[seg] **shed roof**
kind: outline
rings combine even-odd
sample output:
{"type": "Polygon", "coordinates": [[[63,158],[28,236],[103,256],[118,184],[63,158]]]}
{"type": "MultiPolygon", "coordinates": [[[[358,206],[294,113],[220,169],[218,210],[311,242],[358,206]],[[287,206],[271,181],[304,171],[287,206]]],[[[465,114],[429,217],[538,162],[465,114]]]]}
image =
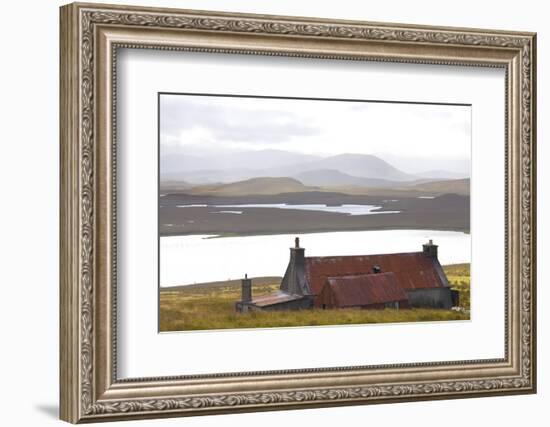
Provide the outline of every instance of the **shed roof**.
{"type": "Polygon", "coordinates": [[[264,307],[277,304],[288,302],[300,299],[304,297],[300,295],[295,295],[289,294],[282,292],[278,292],[278,293],[261,296],[253,299],[250,303],[260,307],[264,307]]]}
{"type": "Polygon", "coordinates": [[[313,295],[318,295],[328,278],[333,277],[359,275],[372,274],[374,266],[379,266],[382,273],[390,272],[395,274],[398,283],[403,290],[430,288],[448,286],[447,280],[438,260],[421,252],[412,252],[408,253],[385,254],[352,256],[305,257],[306,267],[306,276],[313,295]]]}
{"type": "Polygon", "coordinates": [[[339,307],[367,306],[368,305],[399,301],[407,301],[408,299],[405,292],[398,283],[394,273],[377,273],[361,275],[332,277],[328,278],[325,286],[329,287],[339,307]]]}

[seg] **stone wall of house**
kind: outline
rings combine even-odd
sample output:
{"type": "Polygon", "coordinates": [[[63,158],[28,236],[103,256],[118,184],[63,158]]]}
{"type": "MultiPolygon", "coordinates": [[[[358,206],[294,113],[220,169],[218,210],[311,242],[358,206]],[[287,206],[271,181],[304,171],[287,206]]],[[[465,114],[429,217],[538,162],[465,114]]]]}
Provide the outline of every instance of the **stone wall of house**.
{"type": "Polygon", "coordinates": [[[407,294],[409,301],[410,307],[436,308],[447,309],[451,309],[453,305],[452,302],[451,289],[447,287],[440,287],[436,288],[428,288],[424,289],[408,290],[407,294]]]}

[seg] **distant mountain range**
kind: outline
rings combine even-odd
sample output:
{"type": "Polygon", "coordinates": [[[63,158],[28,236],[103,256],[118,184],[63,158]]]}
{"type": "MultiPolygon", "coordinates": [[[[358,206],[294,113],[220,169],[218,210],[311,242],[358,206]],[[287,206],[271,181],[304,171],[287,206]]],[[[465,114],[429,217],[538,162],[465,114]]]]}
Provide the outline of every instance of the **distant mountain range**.
{"type": "Polygon", "coordinates": [[[434,170],[419,174],[411,174],[403,172],[377,156],[362,154],[344,154],[327,157],[316,156],[277,150],[260,150],[208,156],[202,156],[175,154],[161,156],[161,181],[184,181],[191,184],[231,183],[261,177],[278,177],[295,178],[305,185],[318,186],[341,185],[368,186],[394,186],[396,182],[403,182],[468,178],[469,177],[452,171],[434,170]]]}
{"type": "Polygon", "coordinates": [[[279,168],[321,159],[321,157],[279,150],[260,150],[258,151],[245,151],[217,154],[202,156],[186,154],[173,154],[161,155],[161,175],[176,175],[194,173],[201,175],[205,175],[209,172],[220,171],[230,171],[241,170],[247,173],[254,173],[251,171],[279,168]]]}
{"type": "Polygon", "coordinates": [[[335,170],[347,175],[360,178],[366,178],[396,181],[407,181],[419,179],[413,175],[408,174],[399,170],[380,158],[372,155],[356,154],[342,154],[321,159],[299,164],[292,167],[288,167],[285,172],[293,175],[309,171],[335,170]]]}

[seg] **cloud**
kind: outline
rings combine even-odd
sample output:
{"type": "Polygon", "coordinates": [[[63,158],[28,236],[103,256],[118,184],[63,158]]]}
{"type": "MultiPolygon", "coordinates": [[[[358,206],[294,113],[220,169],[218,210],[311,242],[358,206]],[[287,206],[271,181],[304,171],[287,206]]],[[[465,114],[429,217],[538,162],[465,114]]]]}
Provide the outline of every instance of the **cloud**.
{"type": "Polygon", "coordinates": [[[469,159],[471,139],[471,108],[466,106],[336,101],[176,95],[162,95],[161,100],[161,150],[165,153],[172,152],[196,154],[267,149],[319,155],[332,155],[344,153],[384,154],[413,159],[420,156],[431,160],[437,169],[437,159],[469,159]]]}
{"type": "Polygon", "coordinates": [[[270,144],[288,141],[296,137],[314,136],[320,133],[320,129],[302,120],[296,120],[296,115],[289,111],[273,108],[263,108],[257,105],[258,100],[252,100],[240,98],[212,98],[180,95],[180,96],[165,95],[161,97],[161,132],[164,138],[171,140],[181,138],[181,134],[192,135],[201,135],[205,138],[221,141],[230,141],[239,143],[270,144]]]}

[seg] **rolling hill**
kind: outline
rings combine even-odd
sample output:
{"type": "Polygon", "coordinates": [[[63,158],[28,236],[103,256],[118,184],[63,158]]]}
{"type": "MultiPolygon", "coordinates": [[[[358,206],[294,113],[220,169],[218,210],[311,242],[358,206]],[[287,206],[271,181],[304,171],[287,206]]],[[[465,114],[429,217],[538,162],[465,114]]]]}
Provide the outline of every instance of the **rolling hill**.
{"type": "Polygon", "coordinates": [[[326,186],[324,187],[352,185],[353,186],[378,187],[383,187],[394,186],[400,184],[399,182],[374,178],[368,178],[353,176],[334,169],[320,169],[301,172],[292,177],[302,182],[304,185],[313,186],[326,186]]]}
{"type": "Polygon", "coordinates": [[[468,174],[449,171],[443,170],[431,170],[416,174],[429,179],[445,180],[454,179],[463,179],[467,178],[468,174]]]}
{"type": "Polygon", "coordinates": [[[470,179],[468,178],[466,179],[459,179],[436,181],[420,183],[412,186],[407,187],[411,190],[421,192],[432,192],[436,194],[449,194],[470,195],[470,179]]]}
{"type": "Polygon", "coordinates": [[[318,188],[306,186],[297,180],[292,178],[262,177],[260,178],[254,178],[229,184],[207,185],[195,187],[187,192],[190,194],[197,194],[217,196],[230,196],[253,195],[271,195],[285,193],[298,193],[316,190],[318,188]]]}
{"type": "Polygon", "coordinates": [[[321,182],[322,180],[304,179],[303,176],[317,178],[316,174],[303,173],[302,177],[303,182],[296,178],[276,177],[268,177],[254,178],[227,184],[200,185],[178,191],[173,187],[174,193],[182,192],[191,195],[227,197],[232,196],[274,195],[281,194],[321,192],[332,192],[336,194],[360,195],[415,196],[437,196],[445,194],[470,195],[470,179],[433,181],[397,182],[378,180],[371,180],[367,178],[357,178],[340,174],[321,174],[321,178],[340,178],[344,180],[352,179],[362,180],[364,185],[343,184],[337,185],[306,185],[315,182],[321,182]],[[368,181],[372,185],[367,185],[368,181]]]}

